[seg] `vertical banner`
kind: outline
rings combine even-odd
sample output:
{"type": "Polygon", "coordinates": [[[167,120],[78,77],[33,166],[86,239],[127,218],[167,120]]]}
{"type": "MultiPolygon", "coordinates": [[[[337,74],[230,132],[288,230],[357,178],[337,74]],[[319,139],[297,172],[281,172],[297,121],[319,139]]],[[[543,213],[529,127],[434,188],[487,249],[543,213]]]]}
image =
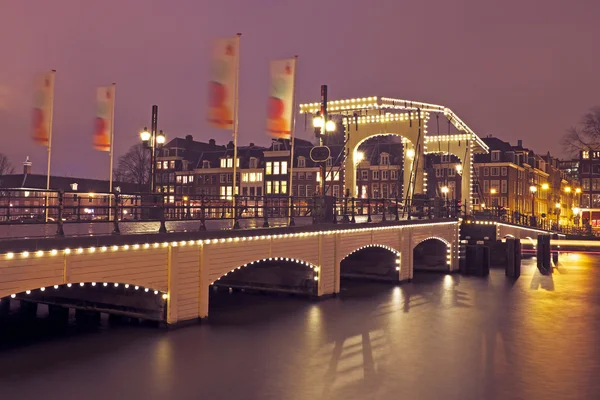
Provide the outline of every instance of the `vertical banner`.
{"type": "Polygon", "coordinates": [[[281,139],[290,139],[291,135],[293,115],[296,65],[296,57],[289,59],[272,61],[270,67],[271,82],[270,83],[270,96],[268,102],[267,133],[272,136],[281,139]]]}
{"type": "Polygon", "coordinates": [[[96,98],[97,106],[96,110],[95,127],[93,139],[93,144],[95,149],[101,151],[111,151],[112,142],[114,115],[115,89],[115,85],[108,86],[98,87],[96,93],[96,98]]]}
{"type": "Polygon", "coordinates": [[[209,83],[209,101],[208,120],[211,125],[218,128],[233,130],[234,126],[235,100],[237,81],[237,69],[239,53],[239,48],[240,36],[235,37],[216,39],[213,44],[213,49],[211,71],[211,79],[209,83]]]}
{"type": "Polygon", "coordinates": [[[32,137],[37,144],[48,147],[50,146],[51,135],[52,131],[52,119],[54,95],[54,83],[55,71],[53,71],[36,76],[35,85],[34,105],[33,114],[33,127],[32,137]]]}

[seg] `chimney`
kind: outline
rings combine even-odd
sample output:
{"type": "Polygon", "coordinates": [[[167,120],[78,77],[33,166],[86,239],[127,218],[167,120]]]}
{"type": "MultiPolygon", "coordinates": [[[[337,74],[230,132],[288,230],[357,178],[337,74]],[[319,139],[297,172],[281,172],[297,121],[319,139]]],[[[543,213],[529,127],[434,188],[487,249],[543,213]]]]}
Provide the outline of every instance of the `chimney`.
{"type": "Polygon", "coordinates": [[[250,143],[249,146],[251,147],[255,147],[255,144],[254,143],[250,143]]]}
{"type": "Polygon", "coordinates": [[[523,146],[522,145],[522,141],[520,138],[518,141],[518,147],[522,148],[523,146]]]}
{"type": "Polygon", "coordinates": [[[26,160],[23,164],[24,170],[23,168],[23,173],[26,175],[31,174],[32,163],[30,161],[29,157],[27,156],[26,160]]]}
{"type": "Polygon", "coordinates": [[[216,143],[215,139],[210,139],[209,141],[209,145],[214,146],[216,145],[216,143]]]}
{"type": "Polygon", "coordinates": [[[234,147],[233,141],[230,141],[227,145],[227,149],[233,149],[234,147]]]}
{"type": "Polygon", "coordinates": [[[190,145],[193,141],[193,137],[192,135],[188,135],[185,137],[186,143],[186,145],[190,145]]]}

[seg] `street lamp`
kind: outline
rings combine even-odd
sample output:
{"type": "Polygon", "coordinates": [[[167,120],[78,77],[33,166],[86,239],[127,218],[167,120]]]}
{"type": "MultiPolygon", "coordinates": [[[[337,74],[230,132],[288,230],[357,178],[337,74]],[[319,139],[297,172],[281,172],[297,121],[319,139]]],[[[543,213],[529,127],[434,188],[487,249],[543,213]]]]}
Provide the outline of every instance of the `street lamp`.
{"type": "Polygon", "coordinates": [[[145,148],[150,149],[151,151],[150,180],[150,190],[153,194],[156,190],[155,176],[156,162],[156,149],[163,145],[166,140],[166,138],[162,130],[157,132],[158,106],[153,104],[152,109],[152,120],[151,131],[148,131],[147,127],[140,133],[140,137],[145,148]]]}
{"type": "Polygon", "coordinates": [[[535,225],[535,197],[534,199],[536,191],[537,193],[537,187],[533,185],[529,187],[531,194],[531,225],[535,225]]]}
{"type": "Polygon", "coordinates": [[[459,175],[460,173],[461,175],[462,171],[463,168],[461,164],[457,164],[456,167],[456,171],[459,175]]]}
{"type": "Polygon", "coordinates": [[[565,189],[564,189],[566,193],[570,193],[571,191],[571,187],[567,187],[569,186],[565,187],[565,189]]]}
{"type": "Polygon", "coordinates": [[[360,164],[364,159],[364,153],[359,151],[358,150],[355,154],[354,160],[355,164],[360,164]]]}

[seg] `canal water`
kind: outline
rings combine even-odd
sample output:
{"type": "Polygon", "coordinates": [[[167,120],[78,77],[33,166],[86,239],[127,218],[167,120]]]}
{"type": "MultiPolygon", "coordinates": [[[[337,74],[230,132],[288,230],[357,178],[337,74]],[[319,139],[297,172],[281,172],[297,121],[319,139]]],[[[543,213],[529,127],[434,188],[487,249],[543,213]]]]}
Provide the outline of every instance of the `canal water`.
{"type": "Polygon", "coordinates": [[[530,261],[526,261],[520,278],[514,282],[506,278],[502,270],[492,270],[488,278],[427,274],[417,275],[413,283],[397,285],[343,281],[341,296],[321,302],[292,297],[220,293],[211,297],[210,321],[183,329],[168,332],[145,326],[109,327],[104,319],[100,329],[90,331],[76,325],[54,327],[43,316],[27,323],[11,320],[11,329],[2,335],[0,347],[0,399],[279,399],[283,400],[336,399],[600,399],[600,257],[574,254],[563,256],[554,276],[541,276],[530,261]]]}

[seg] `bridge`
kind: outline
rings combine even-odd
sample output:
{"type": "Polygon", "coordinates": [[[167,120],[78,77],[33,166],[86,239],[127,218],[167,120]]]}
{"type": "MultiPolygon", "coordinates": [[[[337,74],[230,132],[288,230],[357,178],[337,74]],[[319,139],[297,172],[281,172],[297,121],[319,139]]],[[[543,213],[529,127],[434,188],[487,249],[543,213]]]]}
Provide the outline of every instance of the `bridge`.
{"type": "Polygon", "coordinates": [[[452,271],[458,269],[458,248],[459,220],[440,220],[389,221],[372,224],[325,224],[306,226],[260,229],[186,232],[8,240],[0,241],[0,297],[4,303],[13,299],[57,305],[92,305],[100,311],[120,310],[172,325],[207,317],[210,286],[222,284],[227,287],[240,285],[243,271],[252,272],[246,287],[269,288],[305,293],[317,297],[333,295],[340,292],[341,264],[348,256],[374,248],[382,249],[392,256],[392,279],[399,282],[412,280],[414,272],[414,251],[423,242],[434,240],[440,244],[437,256],[444,260],[443,270],[452,271]],[[275,283],[263,280],[259,271],[270,267],[269,276],[277,275],[275,283]]]}

